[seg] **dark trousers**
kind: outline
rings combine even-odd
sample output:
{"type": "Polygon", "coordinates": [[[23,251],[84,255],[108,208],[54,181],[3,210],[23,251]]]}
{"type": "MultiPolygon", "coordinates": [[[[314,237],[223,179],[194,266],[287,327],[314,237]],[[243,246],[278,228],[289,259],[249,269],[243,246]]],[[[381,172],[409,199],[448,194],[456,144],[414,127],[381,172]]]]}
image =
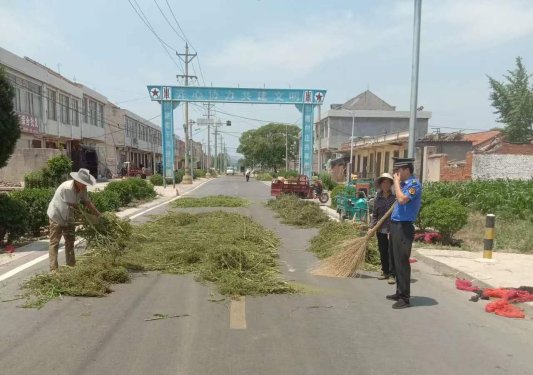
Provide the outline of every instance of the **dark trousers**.
{"type": "Polygon", "coordinates": [[[414,225],[410,222],[396,222],[392,221],[391,223],[389,247],[391,258],[391,268],[392,272],[396,277],[396,283],[397,289],[396,294],[401,298],[406,299],[410,299],[410,287],[411,267],[409,261],[412,247],[412,243],[414,239],[414,225]]]}
{"type": "Polygon", "coordinates": [[[387,274],[391,274],[389,259],[390,259],[389,252],[389,243],[388,234],[384,233],[378,233],[377,234],[378,248],[380,255],[382,273],[387,274]]]}

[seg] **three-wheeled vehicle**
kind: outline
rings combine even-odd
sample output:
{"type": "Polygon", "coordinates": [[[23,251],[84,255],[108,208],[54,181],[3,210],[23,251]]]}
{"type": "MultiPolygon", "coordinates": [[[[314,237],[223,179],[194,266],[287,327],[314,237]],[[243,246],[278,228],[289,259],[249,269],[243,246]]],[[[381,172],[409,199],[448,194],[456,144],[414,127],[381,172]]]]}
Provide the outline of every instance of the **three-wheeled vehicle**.
{"type": "Polygon", "coordinates": [[[336,210],[339,216],[340,221],[347,220],[355,220],[369,223],[370,215],[372,211],[375,192],[375,185],[373,179],[356,179],[358,180],[353,180],[346,184],[343,191],[336,196],[336,210]]]}
{"type": "Polygon", "coordinates": [[[271,196],[279,197],[284,194],[292,194],[304,199],[318,199],[322,203],[326,203],[329,199],[329,194],[323,191],[320,195],[316,194],[314,186],[309,182],[309,178],[305,175],[300,175],[300,176],[288,179],[280,178],[274,179],[271,183],[271,196]]]}

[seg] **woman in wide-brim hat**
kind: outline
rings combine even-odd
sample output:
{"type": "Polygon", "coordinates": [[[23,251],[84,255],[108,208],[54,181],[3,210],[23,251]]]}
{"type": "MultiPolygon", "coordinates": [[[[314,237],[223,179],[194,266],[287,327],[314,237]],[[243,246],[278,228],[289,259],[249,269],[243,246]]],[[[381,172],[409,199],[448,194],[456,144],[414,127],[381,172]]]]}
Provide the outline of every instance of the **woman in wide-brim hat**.
{"type": "MultiPolygon", "coordinates": [[[[378,189],[378,192],[375,199],[371,222],[369,226],[372,229],[377,223],[386,213],[396,200],[392,190],[394,179],[389,173],[384,173],[376,179],[376,185],[378,189]]],[[[383,224],[376,234],[380,256],[382,272],[381,276],[378,278],[381,280],[387,280],[391,284],[395,284],[395,277],[391,272],[391,268],[389,250],[389,241],[390,219],[388,219],[383,224]]]]}

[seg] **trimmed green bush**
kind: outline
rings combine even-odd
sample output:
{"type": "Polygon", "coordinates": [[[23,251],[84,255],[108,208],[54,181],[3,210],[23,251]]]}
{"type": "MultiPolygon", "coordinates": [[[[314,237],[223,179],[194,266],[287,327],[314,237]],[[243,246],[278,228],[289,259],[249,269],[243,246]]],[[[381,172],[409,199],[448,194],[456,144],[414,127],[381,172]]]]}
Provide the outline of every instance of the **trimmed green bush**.
{"type": "Polygon", "coordinates": [[[0,245],[2,245],[5,237],[7,234],[7,242],[8,244],[24,235],[27,229],[27,224],[28,214],[24,205],[19,201],[6,194],[0,194],[0,245]]]}
{"type": "Polygon", "coordinates": [[[111,182],[105,187],[104,191],[111,191],[117,193],[120,200],[121,206],[124,206],[130,203],[133,199],[132,193],[129,185],[126,184],[127,180],[123,180],[119,181],[115,181],[111,182]]]}
{"type": "Polygon", "coordinates": [[[48,206],[54,195],[54,189],[50,188],[25,188],[25,189],[12,192],[10,196],[15,200],[22,204],[25,208],[27,216],[26,221],[27,229],[32,236],[39,236],[42,228],[48,225],[48,217],[47,212],[48,206]]]}
{"type": "Polygon", "coordinates": [[[195,169],[193,170],[194,176],[194,178],[205,178],[206,174],[206,171],[202,169],[195,169]]]}
{"type": "Polygon", "coordinates": [[[144,200],[153,198],[156,196],[156,192],[151,184],[145,180],[138,178],[131,178],[124,180],[118,181],[114,181],[108,184],[104,190],[105,191],[111,191],[117,193],[120,200],[120,206],[125,206],[132,202],[134,199],[139,200],[144,200]]]}
{"type": "Polygon", "coordinates": [[[163,176],[159,174],[155,174],[151,176],[150,176],[149,180],[152,185],[157,186],[162,186],[164,181],[163,176]]]}
{"type": "Polygon", "coordinates": [[[468,211],[462,204],[453,199],[447,198],[441,198],[423,208],[420,213],[420,219],[425,227],[431,227],[438,231],[443,237],[443,242],[448,243],[452,242],[453,235],[466,225],[468,217],[468,211]]]}
{"type": "Polygon", "coordinates": [[[182,182],[184,174],[184,170],[177,170],[174,172],[175,180],[175,181],[177,184],[182,182]]]}
{"type": "Polygon", "coordinates": [[[47,165],[40,170],[29,172],[24,178],[26,188],[54,188],[58,186],[69,178],[69,174],[72,170],[72,161],[65,155],[58,155],[48,160],[47,165]]]}
{"type": "Polygon", "coordinates": [[[145,200],[154,198],[157,195],[152,185],[143,179],[137,178],[132,178],[124,181],[130,190],[132,195],[133,199],[140,200],[145,200]]]}
{"type": "Polygon", "coordinates": [[[113,211],[118,211],[122,204],[119,193],[117,191],[109,190],[102,190],[104,191],[89,192],[89,196],[91,201],[100,212],[113,211]]]}
{"type": "Polygon", "coordinates": [[[69,178],[69,173],[72,172],[72,167],[73,163],[71,159],[65,155],[62,154],[57,156],[50,158],[47,163],[50,173],[52,180],[56,186],[65,181],[69,178]]]}

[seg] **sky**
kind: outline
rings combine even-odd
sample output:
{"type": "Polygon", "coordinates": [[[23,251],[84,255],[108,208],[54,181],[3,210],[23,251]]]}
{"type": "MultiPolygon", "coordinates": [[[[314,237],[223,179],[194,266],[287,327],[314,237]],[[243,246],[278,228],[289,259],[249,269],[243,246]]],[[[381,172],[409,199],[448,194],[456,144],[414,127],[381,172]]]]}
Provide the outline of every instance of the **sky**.
{"type": "MultiPolygon", "coordinates": [[[[184,52],[185,39],[198,54],[188,74],[198,75],[198,85],[282,88],[319,88],[328,90],[322,113],[333,103],[342,103],[368,89],[399,110],[409,110],[412,54],[413,0],[203,0],[189,1],[167,0],[0,0],[0,46],[20,56],[28,56],[63,74],[100,92],[119,105],[149,119],[160,114],[159,104],[149,101],[146,84],[177,84],[176,74],[183,74],[183,67],[174,51],[184,52]],[[152,34],[132,7],[142,11],[158,37],[152,34]],[[170,47],[163,47],[158,38],[170,47]]],[[[499,79],[514,66],[516,57],[521,55],[528,70],[533,73],[533,0],[423,0],[421,33],[419,103],[434,114],[429,125],[442,131],[489,129],[498,125],[489,100],[488,75],[499,79]]],[[[228,151],[233,154],[238,146],[238,137],[241,132],[274,121],[299,124],[300,113],[292,106],[217,104],[214,111],[222,121],[232,120],[232,127],[224,129],[228,151]]],[[[200,107],[191,105],[190,118],[199,118],[206,112],[200,107]]],[[[194,139],[207,142],[206,129],[196,129],[194,139]]],[[[183,124],[183,113],[179,108],[175,113],[175,123],[183,124]]],[[[178,126],[177,135],[183,135],[183,129],[178,126]]]]}

